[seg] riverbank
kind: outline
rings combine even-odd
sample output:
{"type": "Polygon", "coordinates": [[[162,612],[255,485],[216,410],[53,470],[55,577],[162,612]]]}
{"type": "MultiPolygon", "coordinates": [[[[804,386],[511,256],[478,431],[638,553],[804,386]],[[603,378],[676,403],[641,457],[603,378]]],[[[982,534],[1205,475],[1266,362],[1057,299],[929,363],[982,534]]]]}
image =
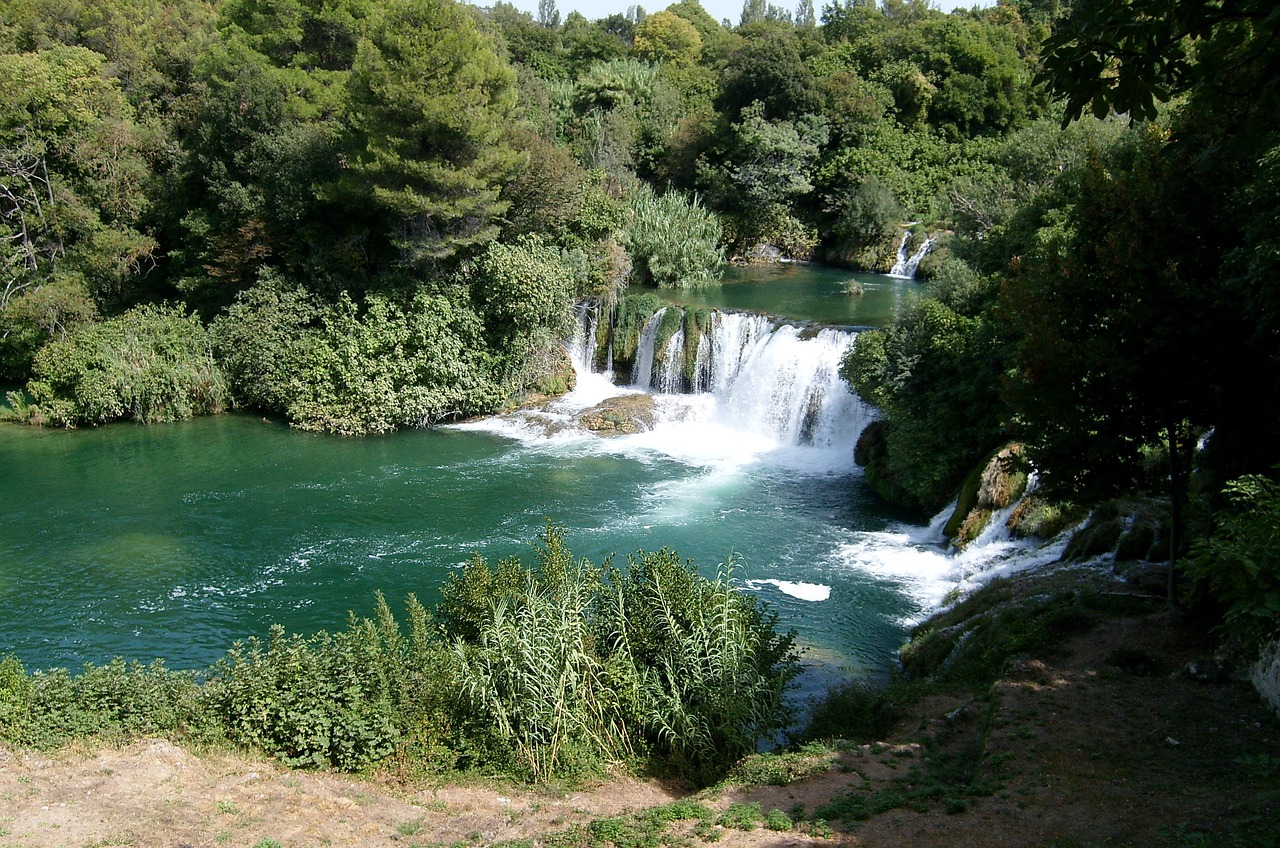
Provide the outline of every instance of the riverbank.
{"type": "Polygon", "coordinates": [[[1107,567],[1076,567],[1027,573],[983,588],[946,619],[933,619],[934,631],[975,631],[963,644],[980,647],[995,676],[984,685],[981,668],[957,653],[933,682],[887,700],[897,721],[874,738],[806,748],[802,752],[749,758],[727,783],[691,797],[663,782],[625,779],[583,788],[407,784],[385,775],[368,778],[289,770],[267,761],[220,751],[193,753],[161,740],[140,740],[118,749],[71,749],[50,754],[0,750],[0,846],[152,846],[491,845],[504,842],[538,845],[618,845],[661,835],[726,846],[821,845],[1039,845],[1248,846],[1277,844],[1270,825],[1280,813],[1280,724],[1248,684],[1225,676],[1190,675],[1185,669],[1212,656],[1213,642],[1170,621],[1155,588],[1158,576],[1136,568],[1129,583],[1119,582],[1107,567]],[[978,631],[983,622],[1001,622],[999,648],[978,631]]]}

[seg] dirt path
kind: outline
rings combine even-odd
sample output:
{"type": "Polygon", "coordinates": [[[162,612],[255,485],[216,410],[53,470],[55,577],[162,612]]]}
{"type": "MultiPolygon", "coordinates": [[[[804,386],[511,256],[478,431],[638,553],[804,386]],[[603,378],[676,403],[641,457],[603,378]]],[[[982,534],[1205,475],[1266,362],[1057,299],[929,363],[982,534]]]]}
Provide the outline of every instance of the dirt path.
{"type": "MultiPolygon", "coordinates": [[[[833,822],[834,830],[823,837],[800,833],[716,828],[693,836],[690,827],[673,826],[696,846],[713,837],[720,846],[864,845],[869,846],[1178,846],[1267,844],[1267,822],[1280,821],[1280,725],[1249,687],[1235,682],[1200,683],[1178,673],[1187,661],[1204,655],[1205,646],[1180,635],[1161,614],[1109,620],[1057,647],[1050,659],[1023,662],[984,696],[937,696],[921,706],[894,741],[848,748],[830,756],[829,769],[784,786],[731,787],[697,799],[718,810],[736,802],[810,815],[832,799],[861,797],[872,806],[912,786],[903,779],[930,754],[934,762],[969,763],[972,793],[875,812],[864,821],[833,822]],[[1116,649],[1152,660],[1124,669],[1115,664],[1116,649]]],[[[142,740],[122,749],[65,751],[52,755],[0,749],[0,846],[138,846],[164,848],[183,846],[340,846],[483,845],[506,840],[529,840],[601,819],[668,803],[679,793],[657,782],[619,781],[577,792],[462,786],[409,788],[341,775],[295,771],[227,754],[194,755],[163,740],[142,740]]]]}

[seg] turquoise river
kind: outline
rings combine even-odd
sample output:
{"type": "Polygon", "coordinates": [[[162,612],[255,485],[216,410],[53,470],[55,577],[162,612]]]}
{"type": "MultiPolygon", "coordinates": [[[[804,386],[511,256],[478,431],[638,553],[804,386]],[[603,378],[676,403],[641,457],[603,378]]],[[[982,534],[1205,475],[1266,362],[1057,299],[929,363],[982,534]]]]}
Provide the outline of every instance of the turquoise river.
{"type": "MultiPolygon", "coordinates": [[[[532,558],[532,544],[548,518],[566,527],[573,553],[596,560],[642,549],[673,548],[710,576],[729,557],[738,563],[732,577],[775,609],[806,650],[809,689],[836,673],[879,674],[887,670],[908,626],[964,577],[964,568],[937,546],[935,531],[910,525],[875,501],[852,462],[853,440],[871,415],[830,372],[854,334],[846,330],[818,333],[730,315],[722,323],[736,333],[733,372],[719,375],[711,392],[658,399],[658,426],[648,433],[606,440],[565,425],[574,412],[615,391],[602,376],[585,374],[578,393],[543,415],[509,417],[359,440],[302,433],[254,415],[229,415],[161,426],[118,425],[68,432],[0,426],[0,654],[13,653],[30,669],[105,661],[115,656],[199,669],[217,659],[236,638],[265,634],[273,622],[300,633],[342,628],[349,612],[368,613],[379,589],[396,605],[411,591],[430,603],[447,574],[474,554],[532,558]],[[797,402],[811,412],[821,403],[830,421],[767,424],[797,402]],[[811,385],[799,401],[787,399],[801,383],[811,385]],[[812,372],[792,365],[812,360],[812,372]]],[[[749,309],[849,326],[882,325],[897,311],[915,283],[868,275],[861,298],[842,293],[849,274],[791,267],[767,274],[739,273],[695,305],[749,309]]]]}

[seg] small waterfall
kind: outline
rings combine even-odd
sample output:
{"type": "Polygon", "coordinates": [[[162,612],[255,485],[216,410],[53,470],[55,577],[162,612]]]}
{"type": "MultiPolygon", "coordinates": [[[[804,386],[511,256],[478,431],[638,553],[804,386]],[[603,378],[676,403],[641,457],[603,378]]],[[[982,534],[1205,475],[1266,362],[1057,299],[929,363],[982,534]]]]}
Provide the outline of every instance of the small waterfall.
{"type": "Polygon", "coordinates": [[[932,248],[935,238],[926,234],[926,238],[913,253],[908,254],[908,247],[913,234],[908,230],[904,235],[898,249],[898,257],[888,276],[909,279],[914,279],[916,271],[920,263],[932,248]]]}
{"type": "Polygon", "coordinates": [[[695,394],[709,391],[711,384],[711,371],[712,361],[711,356],[712,346],[707,336],[703,335],[698,338],[695,355],[694,378],[694,383],[691,389],[695,394]]]}
{"type": "Polygon", "coordinates": [[[685,334],[683,328],[672,335],[665,346],[659,362],[658,384],[654,388],[661,393],[668,394],[680,393],[683,389],[685,334]]]}
{"type": "Polygon", "coordinates": [[[889,273],[890,276],[901,277],[905,276],[905,269],[908,261],[909,261],[908,246],[912,236],[911,230],[907,230],[903,235],[897,251],[897,258],[889,273]]]}
{"type": "Polygon", "coordinates": [[[596,335],[598,323],[598,312],[595,304],[583,301],[575,306],[575,322],[574,333],[565,346],[577,374],[590,373],[593,369],[596,335]]]}
{"type": "Polygon", "coordinates": [[[665,307],[656,312],[646,323],[642,329],[639,339],[635,363],[632,376],[632,385],[642,389],[652,389],[652,385],[654,365],[654,343],[657,330],[663,316],[669,308],[665,307]]]}

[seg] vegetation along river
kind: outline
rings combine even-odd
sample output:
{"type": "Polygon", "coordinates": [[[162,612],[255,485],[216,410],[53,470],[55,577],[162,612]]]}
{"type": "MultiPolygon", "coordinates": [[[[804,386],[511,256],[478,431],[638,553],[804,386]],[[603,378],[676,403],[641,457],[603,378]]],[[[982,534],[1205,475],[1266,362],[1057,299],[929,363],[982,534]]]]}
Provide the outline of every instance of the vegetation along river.
{"type": "MultiPolygon", "coordinates": [[[[349,610],[367,614],[379,589],[396,605],[411,591],[430,604],[450,571],[473,555],[532,557],[530,545],[549,518],[565,526],[574,553],[597,561],[641,549],[674,548],[709,575],[730,556],[739,563],[733,577],[776,609],[784,627],[795,628],[816,669],[878,673],[886,669],[908,623],[963,577],[926,529],[907,526],[875,501],[852,462],[853,440],[869,416],[833,372],[852,334],[831,329],[817,335],[755,319],[756,337],[739,343],[737,370],[709,392],[658,399],[658,425],[650,432],[604,439],[568,426],[574,412],[618,391],[600,375],[582,374],[579,390],[544,414],[491,419],[455,427],[352,439],[299,432],[255,416],[225,415],[170,425],[117,425],[71,432],[3,426],[0,435],[0,653],[13,652],[30,668],[161,657],[175,667],[203,667],[220,657],[235,638],[265,634],[272,622],[300,632],[342,628],[349,610]],[[813,407],[817,396],[832,419],[800,436],[771,420],[798,403],[813,407]]],[[[840,292],[849,275],[794,267],[769,278],[740,273],[716,293],[716,306],[759,305],[778,281],[787,286],[786,312],[847,325],[885,324],[915,283],[867,275],[861,299],[840,292]]],[[[809,674],[811,687],[826,675],[809,674]]]]}

